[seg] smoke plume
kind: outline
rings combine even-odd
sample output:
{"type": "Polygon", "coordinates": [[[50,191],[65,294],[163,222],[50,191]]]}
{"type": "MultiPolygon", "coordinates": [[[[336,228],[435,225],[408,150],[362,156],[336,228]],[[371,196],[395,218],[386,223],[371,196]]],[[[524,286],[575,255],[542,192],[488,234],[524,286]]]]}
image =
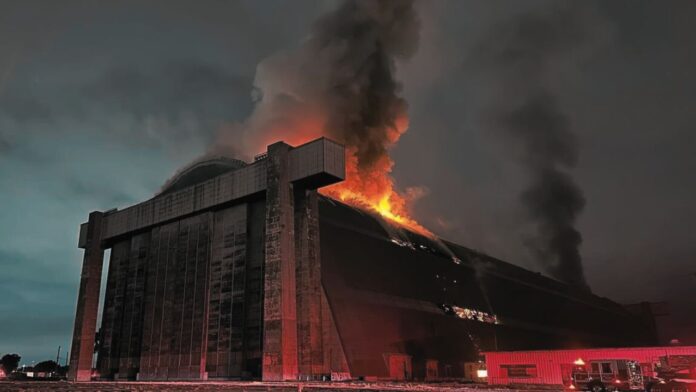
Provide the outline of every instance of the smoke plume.
{"type": "Polygon", "coordinates": [[[298,47],[278,53],[262,61],[257,67],[254,96],[256,103],[253,113],[242,123],[230,125],[223,129],[211,150],[213,154],[229,152],[253,154],[263,151],[268,144],[280,140],[297,145],[321,136],[326,136],[346,145],[348,152],[346,181],[324,189],[324,193],[361,206],[370,208],[402,223],[410,223],[406,210],[407,198],[394,191],[390,175],[392,164],[388,151],[408,128],[407,104],[400,94],[401,87],[395,76],[395,61],[410,58],[417,49],[419,30],[419,21],[412,1],[387,1],[351,0],[343,3],[335,10],[319,18],[314,24],[310,34],[298,47]]]}
{"type": "Polygon", "coordinates": [[[578,144],[568,117],[561,108],[554,86],[554,71],[561,68],[564,61],[577,61],[577,55],[587,49],[588,33],[582,26],[591,25],[581,19],[590,17],[586,10],[553,8],[525,14],[506,21],[488,36],[478,52],[477,64],[492,91],[493,98],[484,106],[486,125],[494,130],[513,146],[521,165],[528,174],[529,184],[519,197],[537,231],[535,235],[525,243],[550,275],[565,282],[581,287],[587,287],[579,248],[583,238],[576,227],[576,221],[585,204],[583,193],[569,172],[575,167],[578,157],[578,144]]]}

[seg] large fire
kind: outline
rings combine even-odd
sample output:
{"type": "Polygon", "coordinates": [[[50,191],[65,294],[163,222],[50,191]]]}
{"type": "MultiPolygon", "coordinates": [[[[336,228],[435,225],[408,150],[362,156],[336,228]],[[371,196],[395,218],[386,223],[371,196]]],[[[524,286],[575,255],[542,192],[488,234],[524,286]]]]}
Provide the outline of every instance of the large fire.
{"type": "MultiPolygon", "coordinates": [[[[379,160],[366,167],[362,167],[358,162],[358,154],[356,148],[346,142],[346,180],[323,188],[318,191],[322,194],[341,201],[352,206],[377,213],[392,223],[423,235],[433,237],[432,233],[412,218],[409,209],[410,204],[414,201],[412,197],[399,193],[395,188],[391,173],[393,163],[388,154],[382,155],[379,160]]],[[[324,136],[331,138],[335,136],[321,131],[324,119],[315,115],[300,118],[284,118],[285,122],[275,127],[266,127],[263,134],[256,139],[257,150],[281,139],[292,146],[298,146],[315,139],[324,136]]],[[[395,125],[387,134],[386,146],[393,146],[408,128],[408,118],[404,116],[397,120],[395,125]]]]}
{"type": "MultiPolygon", "coordinates": [[[[328,137],[346,145],[346,180],[320,189],[320,193],[355,207],[374,212],[378,214],[394,224],[426,236],[434,236],[431,232],[412,218],[408,209],[415,197],[397,192],[391,174],[393,162],[386,151],[375,161],[367,165],[360,165],[358,159],[359,154],[355,140],[341,140],[330,132],[321,130],[326,128],[326,119],[320,110],[311,110],[284,116],[264,124],[260,127],[264,131],[248,135],[254,150],[263,151],[267,145],[281,140],[293,146],[298,146],[322,136],[328,137]]],[[[394,145],[408,128],[409,124],[407,113],[400,113],[393,125],[379,133],[385,134],[384,145],[387,149],[394,145]]]]}
{"type": "Polygon", "coordinates": [[[347,1],[321,17],[314,23],[309,35],[299,46],[280,51],[258,63],[254,83],[254,110],[244,122],[223,126],[212,150],[262,152],[268,144],[281,140],[291,145],[297,146],[321,136],[325,136],[347,146],[346,181],[322,189],[321,193],[357,207],[375,212],[391,222],[425,235],[431,234],[410,216],[408,207],[413,200],[410,193],[396,192],[391,174],[392,163],[388,152],[408,127],[407,103],[401,95],[401,86],[396,76],[396,61],[408,60],[416,52],[421,22],[412,1],[383,2],[347,1]],[[239,146],[240,135],[245,145],[239,146]]]}
{"type": "Polygon", "coordinates": [[[323,135],[346,146],[346,181],[321,189],[321,193],[354,206],[377,213],[389,221],[424,235],[432,235],[409,215],[408,207],[413,200],[409,192],[401,193],[396,191],[390,175],[393,163],[388,153],[408,127],[408,106],[401,94],[401,85],[396,77],[396,62],[410,58],[416,52],[420,26],[418,15],[412,1],[380,2],[348,1],[318,19],[307,38],[297,47],[277,52],[258,64],[254,81],[254,110],[244,122],[223,126],[213,149],[253,152],[262,152],[268,144],[281,140],[295,147],[323,135]],[[244,145],[239,147],[240,135],[244,145]]]}
{"type": "Polygon", "coordinates": [[[356,157],[352,150],[348,149],[346,160],[346,180],[321,189],[320,193],[339,200],[353,206],[377,213],[391,222],[423,235],[432,236],[432,233],[410,216],[408,205],[411,200],[394,189],[394,184],[390,175],[392,163],[388,156],[369,169],[359,170],[356,157]]]}

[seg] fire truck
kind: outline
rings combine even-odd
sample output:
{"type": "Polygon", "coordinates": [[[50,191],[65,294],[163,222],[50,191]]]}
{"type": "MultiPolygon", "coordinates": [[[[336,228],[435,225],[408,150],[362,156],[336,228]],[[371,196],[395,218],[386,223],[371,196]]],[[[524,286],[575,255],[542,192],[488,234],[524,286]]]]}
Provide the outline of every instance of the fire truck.
{"type": "Polygon", "coordinates": [[[639,362],[633,360],[617,359],[610,359],[592,360],[586,363],[581,359],[578,359],[574,364],[571,376],[572,383],[569,388],[572,390],[586,390],[592,392],[603,392],[645,390],[645,382],[639,362]]]}
{"type": "Polygon", "coordinates": [[[661,357],[659,362],[656,367],[656,375],[655,379],[648,382],[645,389],[648,392],[696,392],[696,355],[674,355],[661,357]]]}
{"type": "Polygon", "coordinates": [[[574,390],[586,390],[592,392],[623,391],[642,390],[649,392],[696,392],[696,355],[668,355],[659,358],[659,362],[655,364],[654,371],[644,375],[640,363],[633,360],[620,360],[598,359],[590,361],[588,365],[581,359],[576,360],[571,375],[572,382],[569,389],[574,390]]]}

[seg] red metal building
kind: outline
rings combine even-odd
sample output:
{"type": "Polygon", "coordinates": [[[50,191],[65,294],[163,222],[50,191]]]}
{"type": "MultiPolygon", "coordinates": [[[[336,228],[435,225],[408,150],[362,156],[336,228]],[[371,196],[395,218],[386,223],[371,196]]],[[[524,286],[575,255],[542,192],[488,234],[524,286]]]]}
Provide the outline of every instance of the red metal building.
{"type": "Polygon", "coordinates": [[[654,365],[659,361],[659,357],[670,355],[696,355],[696,346],[670,346],[666,347],[610,348],[555,350],[484,352],[487,367],[488,383],[492,385],[521,384],[546,384],[565,385],[568,380],[574,361],[581,359],[586,362],[591,360],[610,359],[623,359],[639,361],[645,375],[653,375],[654,365]]]}

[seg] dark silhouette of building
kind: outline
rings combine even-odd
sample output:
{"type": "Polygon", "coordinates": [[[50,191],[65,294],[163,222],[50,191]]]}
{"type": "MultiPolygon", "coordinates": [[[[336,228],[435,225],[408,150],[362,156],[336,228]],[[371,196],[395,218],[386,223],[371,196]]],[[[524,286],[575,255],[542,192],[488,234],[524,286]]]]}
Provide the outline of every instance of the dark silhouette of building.
{"type": "Polygon", "coordinates": [[[641,320],[614,302],[457,245],[392,226],[375,215],[319,195],[315,189],[343,180],[345,171],[345,148],[325,138],[296,147],[277,142],[251,163],[222,158],[199,162],[174,177],[155,198],[125,209],[90,213],[89,221],[81,226],[79,244],[85,251],[75,324],[69,379],[88,380],[92,377],[149,380],[258,378],[273,380],[369,378],[426,379],[464,376],[464,362],[478,360],[482,351],[523,349],[638,345],[654,343],[654,336],[641,320]],[[92,369],[104,250],[111,249],[97,353],[96,375],[92,369]]]}

